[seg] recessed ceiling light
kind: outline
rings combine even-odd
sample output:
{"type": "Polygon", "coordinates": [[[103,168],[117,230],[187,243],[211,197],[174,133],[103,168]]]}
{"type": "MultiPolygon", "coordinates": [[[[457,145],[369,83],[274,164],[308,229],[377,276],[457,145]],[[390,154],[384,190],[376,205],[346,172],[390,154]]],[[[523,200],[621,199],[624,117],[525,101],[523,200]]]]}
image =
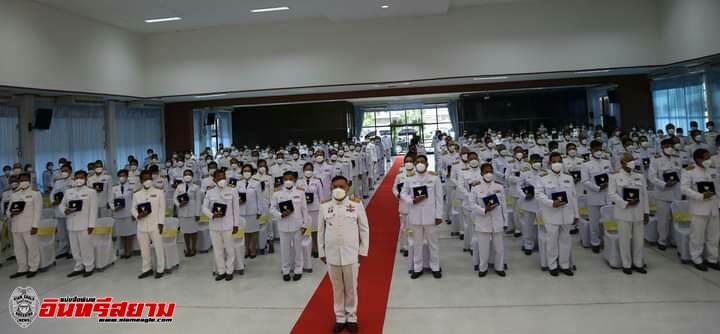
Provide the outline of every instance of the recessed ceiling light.
{"type": "Polygon", "coordinates": [[[145,22],[148,23],[154,23],[165,22],[182,20],[182,18],[180,17],[168,17],[164,18],[160,18],[146,19],[145,22]]]}
{"type": "Polygon", "coordinates": [[[583,71],[575,72],[575,74],[585,74],[602,73],[606,73],[611,71],[609,70],[592,70],[590,71],[583,71]]]}
{"type": "Polygon", "coordinates": [[[219,97],[228,95],[223,93],[222,94],[218,94],[200,95],[194,97],[196,98],[204,98],[219,97]]]}
{"type": "Polygon", "coordinates": [[[286,6],[281,6],[283,7],[273,7],[269,8],[253,9],[249,11],[252,13],[261,13],[265,12],[282,11],[290,10],[290,8],[286,6]]]}
{"type": "Polygon", "coordinates": [[[387,9],[391,7],[388,5],[382,5],[381,8],[383,9],[387,9]]]}
{"type": "Polygon", "coordinates": [[[494,77],[477,77],[472,79],[476,81],[483,80],[497,80],[508,79],[508,77],[506,76],[498,76],[494,77]]]}

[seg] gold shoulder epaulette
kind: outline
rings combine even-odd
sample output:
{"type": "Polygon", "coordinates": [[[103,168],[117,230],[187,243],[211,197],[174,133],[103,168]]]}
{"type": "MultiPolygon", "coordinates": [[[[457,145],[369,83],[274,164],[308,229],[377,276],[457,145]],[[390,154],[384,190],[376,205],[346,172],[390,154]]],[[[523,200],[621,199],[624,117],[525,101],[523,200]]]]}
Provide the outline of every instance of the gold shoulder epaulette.
{"type": "Polygon", "coordinates": [[[429,174],[435,176],[439,175],[434,171],[430,171],[429,174]]]}
{"type": "Polygon", "coordinates": [[[663,156],[661,154],[657,154],[656,153],[655,158],[660,158],[663,156]]]}
{"type": "Polygon", "coordinates": [[[350,200],[350,201],[358,203],[361,203],[361,199],[360,199],[356,197],[352,197],[350,200]]]}
{"type": "Polygon", "coordinates": [[[695,167],[695,165],[693,164],[691,165],[690,165],[685,169],[689,171],[694,169],[695,167]]]}
{"type": "Polygon", "coordinates": [[[409,172],[405,175],[410,176],[415,176],[415,173],[412,171],[409,172]]]}
{"type": "Polygon", "coordinates": [[[298,190],[304,191],[305,189],[300,187],[296,187],[297,191],[298,190]]]}
{"type": "Polygon", "coordinates": [[[327,203],[331,201],[329,198],[328,200],[322,201],[321,200],[321,204],[327,203]]]}
{"type": "Polygon", "coordinates": [[[520,171],[525,172],[529,171],[529,168],[525,167],[520,171]]]}
{"type": "Polygon", "coordinates": [[[542,171],[538,174],[541,176],[545,176],[549,174],[545,171],[542,171]]]}
{"type": "Polygon", "coordinates": [[[466,168],[462,168],[461,170],[466,171],[470,169],[469,167],[464,167],[466,168]]]}

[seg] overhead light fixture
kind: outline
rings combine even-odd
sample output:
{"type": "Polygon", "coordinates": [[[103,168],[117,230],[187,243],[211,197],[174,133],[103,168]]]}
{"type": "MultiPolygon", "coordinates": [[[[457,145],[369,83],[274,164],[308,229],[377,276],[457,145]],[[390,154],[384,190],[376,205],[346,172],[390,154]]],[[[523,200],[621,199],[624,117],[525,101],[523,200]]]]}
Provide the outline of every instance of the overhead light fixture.
{"type": "Polygon", "coordinates": [[[497,76],[493,77],[477,77],[472,79],[476,81],[485,80],[498,80],[507,79],[510,77],[506,76],[497,76]]]}
{"type": "Polygon", "coordinates": [[[222,94],[218,94],[200,95],[194,97],[196,98],[206,98],[219,97],[228,95],[223,93],[222,94]]]}
{"type": "Polygon", "coordinates": [[[387,9],[391,7],[388,5],[382,5],[381,8],[383,9],[387,9]]]}
{"type": "Polygon", "coordinates": [[[146,19],[145,22],[148,23],[154,23],[165,22],[182,20],[182,18],[180,17],[168,17],[164,18],[160,18],[146,19]]]}
{"type": "Polygon", "coordinates": [[[609,70],[591,70],[589,71],[583,71],[575,72],[575,74],[585,74],[602,73],[606,73],[611,71],[609,70]]]}
{"type": "Polygon", "coordinates": [[[282,11],[290,10],[290,8],[286,6],[281,6],[283,7],[273,7],[269,8],[253,9],[249,11],[252,13],[261,13],[265,12],[282,11]]]}

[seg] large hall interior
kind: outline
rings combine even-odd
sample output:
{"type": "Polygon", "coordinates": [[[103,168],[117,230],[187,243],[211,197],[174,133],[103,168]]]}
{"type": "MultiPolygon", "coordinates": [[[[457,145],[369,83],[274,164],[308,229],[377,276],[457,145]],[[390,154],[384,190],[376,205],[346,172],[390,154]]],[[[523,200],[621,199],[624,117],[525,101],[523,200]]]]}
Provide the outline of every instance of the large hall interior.
{"type": "Polygon", "coordinates": [[[720,0],[0,0],[0,208],[0,299],[0,333],[194,333],[584,333],[720,333],[720,195],[720,141],[714,121],[720,121],[720,0]]]}

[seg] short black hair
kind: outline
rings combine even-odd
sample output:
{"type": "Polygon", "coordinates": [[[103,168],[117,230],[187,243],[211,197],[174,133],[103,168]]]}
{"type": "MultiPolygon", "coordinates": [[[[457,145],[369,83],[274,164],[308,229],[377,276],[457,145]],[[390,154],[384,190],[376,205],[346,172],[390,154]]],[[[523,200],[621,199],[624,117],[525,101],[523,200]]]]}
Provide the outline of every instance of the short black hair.
{"type": "Polygon", "coordinates": [[[549,154],[548,161],[548,162],[552,161],[552,158],[555,157],[560,157],[562,160],[562,155],[558,152],[552,152],[549,154]]]}
{"type": "Polygon", "coordinates": [[[140,175],[140,179],[141,179],[145,176],[150,176],[148,177],[152,178],[152,172],[149,170],[144,170],[142,171],[141,171],[140,175]]]}
{"type": "Polygon", "coordinates": [[[590,144],[591,150],[598,149],[596,148],[602,149],[603,145],[603,143],[599,141],[595,140],[593,140],[590,144]]]}
{"type": "Polygon", "coordinates": [[[349,184],[348,179],[341,175],[336,175],[338,176],[333,177],[331,181],[331,184],[338,180],[342,180],[349,184]]]}
{"type": "Polygon", "coordinates": [[[313,163],[309,162],[308,162],[303,165],[303,169],[304,171],[306,167],[310,166],[314,171],[314,167],[313,163]]]}
{"type": "Polygon", "coordinates": [[[708,150],[703,148],[698,148],[700,149],[696,149],[693,153],[693,158],[696,162],[699,158],[702,158],[706,153],[709,154],[709,152],[708,150]]]}
{"type": "Polygon", "coordinates": [[[88,176],[86,175],[88,175],[86,171],[82,170],[77,170],[74,174],[76,177],[80,175],[82,175],[86,177],[88,176]]]}
{"type": "Polygon", "coordinates": [[[120,176],[122,174],[128,175],[129,173],[130,172],[126,169],[122,169],[117,172],[117,176],[120,176]]]}
{"type": "Polygon", "coordinates": [[[297,179],[298,175],[297,172],[291,171],[285,171],[283,174],[283,178],[285,178],[287,176],[291,176],[295,179],[297,179]]]}

